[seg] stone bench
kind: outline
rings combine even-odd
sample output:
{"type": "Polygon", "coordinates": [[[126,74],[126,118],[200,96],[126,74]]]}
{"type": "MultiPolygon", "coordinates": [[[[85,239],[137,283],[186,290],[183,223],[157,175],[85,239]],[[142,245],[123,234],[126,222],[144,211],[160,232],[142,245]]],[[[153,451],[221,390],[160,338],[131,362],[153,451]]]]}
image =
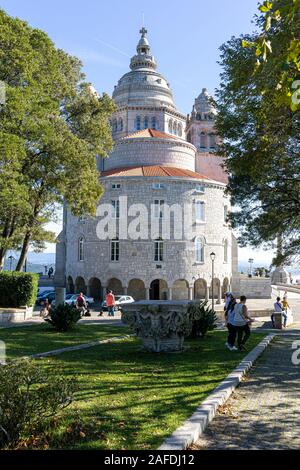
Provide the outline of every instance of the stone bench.
{"type": "MultiPolygon", "coordinates": [[[[274,327],[277,329],[282,329],[284,324],[284,317],[282,312],[273,312],[274,317],[274,327]]],[[[293,315],[291,310],[289,310],[287,315],[287,319],[286,326],[293,324],[293,315]]]]}

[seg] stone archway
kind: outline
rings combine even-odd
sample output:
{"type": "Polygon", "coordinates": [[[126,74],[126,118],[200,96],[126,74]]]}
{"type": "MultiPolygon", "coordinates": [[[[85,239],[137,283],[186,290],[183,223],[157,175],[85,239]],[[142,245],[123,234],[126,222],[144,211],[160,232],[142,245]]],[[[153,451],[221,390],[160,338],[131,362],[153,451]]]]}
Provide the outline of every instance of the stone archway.
{"type": "Polygon", "coordinates": [[[86,294],[87,290],[84,278],[80,276],[79,275],[76,279],[75,284],[75,293],[78,293],[83,292],[81,293],[86,294]]]}
{"type": "Polygon", "coordinates": [[[107,286],[107,290],[112,290],[114,294],[115,295],[121,295],[124,293],[123,290],[122,283],[119,279],[115,278],[112,278],[108,281],[107,286]]]}
{"type": "Polygon", "coordinates": [[[201,299],[202,300],[206,299],[207,293],[207,283],[205,279],[201,278],[202,279],[197,279],[194,284],[194,299],[197,300],[201,299]]]}
{"type": "Polygon", "coordinates": [[[74,292],[74,285],[73,278],[70,276],[68,276],[67,281],[67,293],[73,294],[74,292]]]}
{"type": "Polygon", "coordinates": [[[172,300],[188,300],[189,298],[189,285],[187,281],[183,279],[179,279],[181,280],[177,280],[173,283],[172,290],[172,300]]]}
{"type": "Polygon", "coordinates": [[[143,281],[139,279],[131,279],[129,282],[128,287],[127,294],[133,297],[135,301],[141,300],[145,300],[146,298],[146,292],[145,285],[143,281]]]}
{"type": "Polygon", "coordinates": [[[161,279],[156,279],[151,282],[150,286],[150,290],[149,294],[150,300],[167,300],[168,298],[168,286],[166,281],[161,279]]]}
{"type": "Polygon", "coordinates": [[[95,300],[96,301],[102,300],[102,290],[101,281],[97,278],[94,277],[89,280],[88,287],[88,292],[89,296],[93,297],[95,300]]]}
{"type": "Polygon", "coordinates": [[[219,279],[218,278],[214,278],[213,281],[210,286],[209,291],[209,296],[211,300],[212,298],[212,285],[213,283],[214,299],[220,300],[219,297],[221,283],[219,279]]]}

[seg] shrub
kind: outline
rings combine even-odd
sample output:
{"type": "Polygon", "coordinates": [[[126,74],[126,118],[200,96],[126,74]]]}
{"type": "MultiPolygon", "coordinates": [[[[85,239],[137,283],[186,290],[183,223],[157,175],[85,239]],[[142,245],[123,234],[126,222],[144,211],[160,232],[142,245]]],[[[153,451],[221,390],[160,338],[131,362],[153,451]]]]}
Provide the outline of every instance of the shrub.
{"type": "Polygon", "coordinates": [[[201,336],[205,336],[206,333],[216,328],[218,319],[216,314],[214,310],[210,307],[207,301],[204,301],[197,304],[190,305],[189,310],[191,315],[192,327],[192,331],[190,335],[193,338],[201,336]]]}
{"type": "Polygon", "coordinates": [[[76,307],[68,305],[60,304],[52,310],[51,308],[51,313],[50,318],[45,318],[45,320],[54,326],[57,331],[66,331],[70,329],[76,323],[77,323],[80,318],[80,311],[76,307]]]}
{"type": "Polygon", "coordinates": [[[46,428],[49,424],[50,420],[57,416],[60,410],[68,406],[72,402],[74,393],[78,389],[76,379],[67,379],[61,376],[53,375],[52,371],[43,369],[35,361],[27,360],[20,361],[15,361],[0,367],[0,448],[13,448],[22,440],[27,439],[46,428]]]}
{"type": "Polygon", "coordinates": [[[34,305],[36,299],[38,287],[38,274],[8,271],[0,273],[0,307],[13,307],[30,306],[34,305]]]}

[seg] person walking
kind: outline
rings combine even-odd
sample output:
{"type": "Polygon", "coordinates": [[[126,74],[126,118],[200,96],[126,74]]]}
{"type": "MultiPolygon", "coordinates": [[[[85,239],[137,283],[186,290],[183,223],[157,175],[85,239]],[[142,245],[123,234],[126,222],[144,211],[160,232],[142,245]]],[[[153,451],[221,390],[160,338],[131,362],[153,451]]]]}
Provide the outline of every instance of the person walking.
{"type": "Polygon", "coordinates": [[[83,317],[87,309],[87,304],[82,292],[81,292],[77,298],[76,301],[75,305],[78,310],[80,310],[81,317],[82,315],[83,317]]]}
{"type": "Polygon", "coordinates": [[[114,316],[115,308],[115,298],[113,292],[110,290],[109,290],[106,296],[106,304],[108,308],[108,316],[114,316]]]}
{"type": "Polygon", "coordinates": [[[284,325],[282,326],[286,327],[287,320],[288,316],[288,312],[291,310],[287,299],[287,295],[286,294],[283,298],[282,305],[282,312],[284,319],[284,325]]]}
{"type": "Polygon", "coordinates": [[[236,328],[233,323],[234,315],[234,310],[235,306],[237,303],[235,297],[230,293],[228,297],[229,297],[229,301],[227,305],[227,308],[225,312],[225,319],[228,331],[228,336],[227,341],[225,344],[226,346],[230,351],[237,350],[237,349],[234,344],[235,344],[236,336],[237,332],[236,328]]]}
{"type": "Polygon", "coordinates": [[[250,325],[253,320],[249,317],[248,312],[246,305],[246,298],[243,294],[240,298],[240,302],[235,305],[234,310],[234,316],[232,320],[232,324],[236,327],[238,348],[241,351],[247,351],[245,344],[249,338],[251,333],[250,329],[250,325]]]}

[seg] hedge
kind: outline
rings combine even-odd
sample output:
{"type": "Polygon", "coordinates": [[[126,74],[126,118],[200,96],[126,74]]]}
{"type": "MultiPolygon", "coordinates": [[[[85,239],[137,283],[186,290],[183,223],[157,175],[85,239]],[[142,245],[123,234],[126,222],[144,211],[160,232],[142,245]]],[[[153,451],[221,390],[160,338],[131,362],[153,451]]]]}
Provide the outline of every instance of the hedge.
{"type": "Polygon", "coordinates": [[[38,274],[32,273],[26,273],[20,272],[9,271],[0,273],[0,307],[17,307],[30,306],[34,305],[36,299],[38,287],[38,274]]]}

